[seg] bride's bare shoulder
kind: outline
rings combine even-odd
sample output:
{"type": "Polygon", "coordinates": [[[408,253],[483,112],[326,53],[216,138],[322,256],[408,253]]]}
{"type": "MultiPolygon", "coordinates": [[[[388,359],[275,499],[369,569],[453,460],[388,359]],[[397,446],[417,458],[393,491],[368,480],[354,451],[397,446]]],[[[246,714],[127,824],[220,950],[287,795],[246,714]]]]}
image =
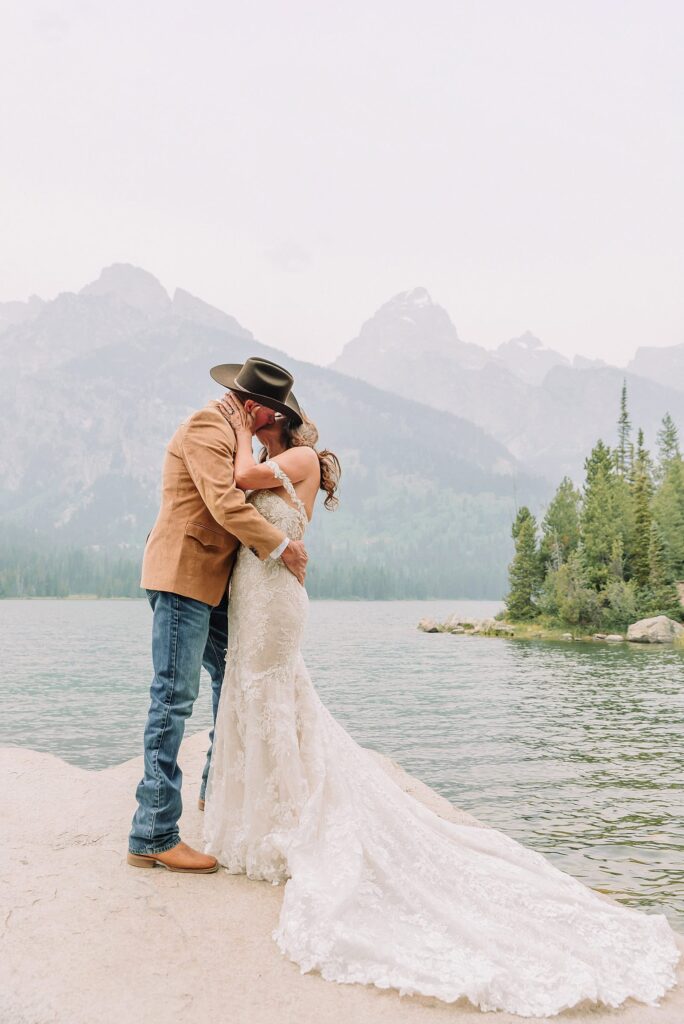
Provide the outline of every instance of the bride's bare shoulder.
{"type": "Polygon", "coordinates": [[[319,472],[319,462],[317,453],[313,448],[306,446],[297,446],[289,449],[277,456],[274,460],[289,477],[295,482],[300,482],[309,476],[319,472]]]}

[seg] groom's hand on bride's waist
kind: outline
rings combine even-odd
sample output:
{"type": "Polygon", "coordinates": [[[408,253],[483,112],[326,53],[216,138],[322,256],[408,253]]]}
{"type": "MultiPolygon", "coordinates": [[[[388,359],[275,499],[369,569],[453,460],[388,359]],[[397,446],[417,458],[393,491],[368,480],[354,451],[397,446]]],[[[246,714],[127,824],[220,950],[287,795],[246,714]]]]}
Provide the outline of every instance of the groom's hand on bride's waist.
{"type": "Polygon", "coordinates": [[[299,541],[290,540],[280,556],[283,563],[295,576],[302,585],[304,585],[308,555],[304,543],[299,541]]]}

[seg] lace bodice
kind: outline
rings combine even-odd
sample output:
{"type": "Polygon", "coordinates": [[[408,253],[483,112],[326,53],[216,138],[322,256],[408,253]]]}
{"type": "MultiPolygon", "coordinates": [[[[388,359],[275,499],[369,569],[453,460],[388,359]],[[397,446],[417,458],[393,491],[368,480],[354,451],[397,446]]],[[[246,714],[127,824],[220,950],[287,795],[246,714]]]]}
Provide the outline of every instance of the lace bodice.
{"type": "MultiPolygon", "coordinates": [[[[445,821],[402,790],[370,753],[361,748],[323,706],[308,675],[300,650],[308,603],[305,590],[279,560],[260,559],[243,547],[233,575],[229,612],[227,668],[217,717],[205,812],[206,848],[231,872],[286,884],[278,928],[273,934],[279,946],[304,971],[316,969],[328,980],[365,983],[452,1001],[465,997],[484,1010],[502,1010],[543,1019],[586,1001],[617,1007],[630,997],[653,1005],[674,982],[678,952],[671,929],[663,915],[647,915],[609,902],[502,832],[445,821]]],[[[270,491],[256,491],[249,498],[264,516],[297,540],[306,529],[306,513],[285,473],[274,463],[270,464],[294,505],[270,491]]]]}
{"type": "Polygon", "coordinates": [[[306,509],[289,478],[275,460],[268,460],[265,464],[272,470],[276,478],[280,480],[292,503],[291,505],[280,495],[269,489],[255,490],[250,493],[247,500],[271,523],[281,529],[293,540],[301,540],[305,533],[308,522],[306,509]]]}

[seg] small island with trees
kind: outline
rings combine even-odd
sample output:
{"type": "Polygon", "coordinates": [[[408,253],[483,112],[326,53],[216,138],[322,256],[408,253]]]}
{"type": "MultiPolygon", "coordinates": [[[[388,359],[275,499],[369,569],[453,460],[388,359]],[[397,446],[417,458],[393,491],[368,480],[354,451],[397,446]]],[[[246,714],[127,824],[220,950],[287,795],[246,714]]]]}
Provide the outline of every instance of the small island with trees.
{"type": "Polygon", "coordinates": [[[664,416],[658,435],[658,452],[655,461],[645,446],[641,429],[637,432],[636,445],[632,442],[626,384],[622,387],[617,446],[612,450],[600,439],[585,462],[585,481],[580,492],[566,476],[560,483],[539,527],[528,507],[520,507],[512,528],[516,551],[509,568],[510,591],[506,598],[507,621],[525,623],[537,620],[552,626],[584,630],[624,630],[634,619],[664,615],[680,621],[684,612],[676,583],[684,579],[684,467],[677,429],[669,413],[664,416]]]}
{"type": "Polygon", "coordinates": [[[669,622],[669,638],[684,643],[684,630],[678,625],[684,618],[684,464],[676,425],[669,414],[665,414],[657,438],[658,451],[655,460],[646,448],[640,428],[633,443],[626,384],[622,384],[617,447],[611,448],[599,439],[585,462],[585,479],[580,491],[566,475],[561,481],[539,524],[527,505],[518,510],[511,530],[516,550],[509,568],[509,592],[505,598],[506,610],[495,619],[476,622],[454,617],[443,625],[422,621],[423,631],[469,632],[518,637],[623,639],[622,633],[637,620],[665,617],[669,622]]]}

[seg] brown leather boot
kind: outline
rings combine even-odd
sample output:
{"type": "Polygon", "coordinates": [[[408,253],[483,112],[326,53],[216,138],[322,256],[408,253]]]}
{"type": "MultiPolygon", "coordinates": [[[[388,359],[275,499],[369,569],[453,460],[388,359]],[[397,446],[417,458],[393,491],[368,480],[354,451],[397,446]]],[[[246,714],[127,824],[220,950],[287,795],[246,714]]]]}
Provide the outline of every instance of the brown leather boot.
{"type": "Polygon", "coordinates": [[[203,854],[193,849],[184,842],[181,842],[172,848],[161,853],[140,855],[129,852],[127,856],[127,864],[141,868],[153,868],[158,865],[175,872],[201,874],[217,872],[219,865],[215,857],[203,854]]]}
{"type": "Polygon", "coordinates": [[[200,811],[204,811],[205,807],[205,800],[203,799],[198,799],[198,807],[200,811]]]}

